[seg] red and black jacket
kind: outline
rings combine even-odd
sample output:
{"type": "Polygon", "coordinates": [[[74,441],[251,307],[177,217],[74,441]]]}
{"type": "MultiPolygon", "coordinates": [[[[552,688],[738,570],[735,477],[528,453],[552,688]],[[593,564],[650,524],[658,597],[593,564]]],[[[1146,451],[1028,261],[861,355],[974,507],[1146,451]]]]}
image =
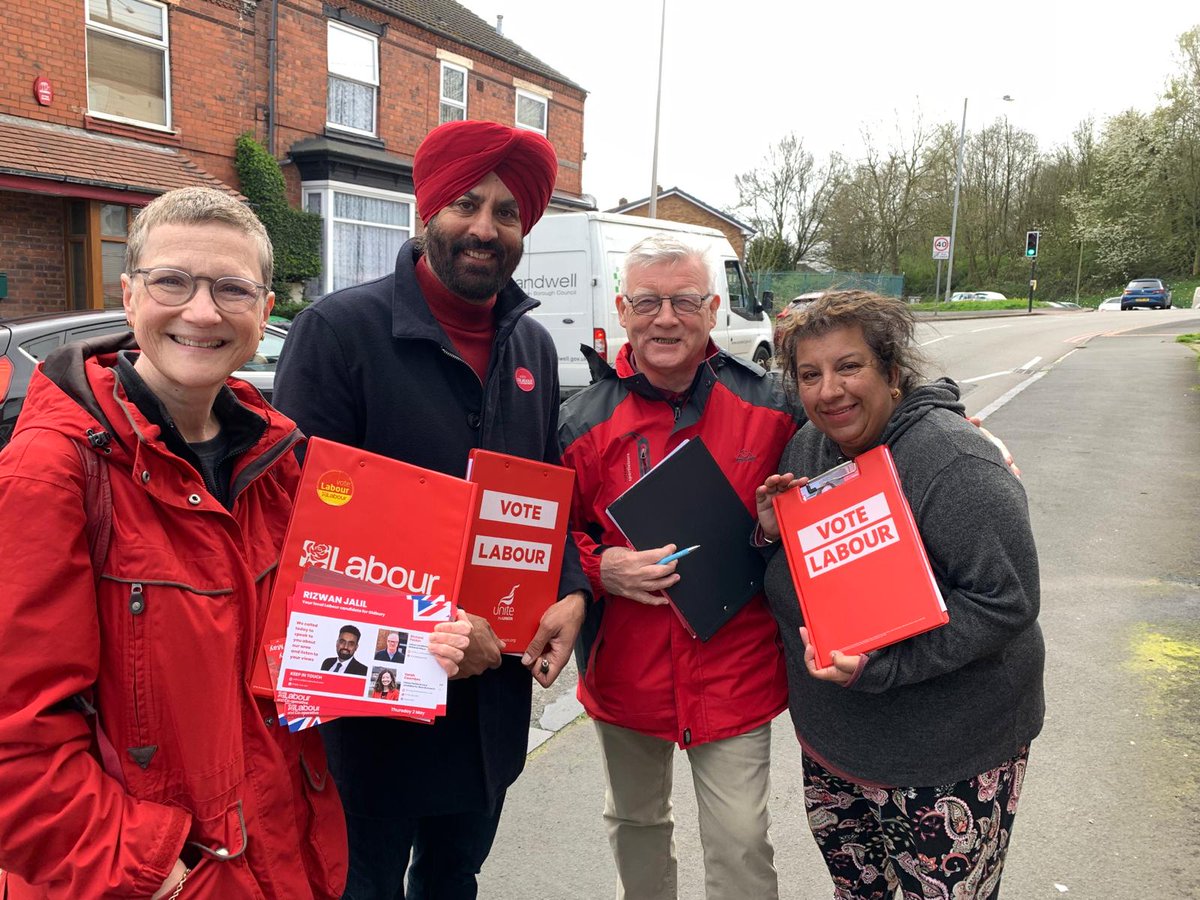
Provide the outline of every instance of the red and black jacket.
{"type": "Polygon", "coordinates": [[[692,387],[682,398],[666,399],[633,365],[630,345],[624,345],[613,368],[589,354],[595,383],[562,405],[558,432],[563,461],[577,472],[571,527],[595,598],[576,649],[581,675],[579,697],[591,717],[689,746],[742,734],[770,720],[786,706],[786,677],[775,624],[761,596],[754,599],[706,643],[692,637],[668,606],[649,606],[605,593],[599,576],[600,554],[606,546],[628,546],[604,510],[615,498],[685,439],[700,437],[750,511],[754,511],[754,491],[775,469],[783,449],[797,428],[797,415],[789,408],[777,382],[757,367],[710,345],[708,356],[698,369],[692,387]]]}

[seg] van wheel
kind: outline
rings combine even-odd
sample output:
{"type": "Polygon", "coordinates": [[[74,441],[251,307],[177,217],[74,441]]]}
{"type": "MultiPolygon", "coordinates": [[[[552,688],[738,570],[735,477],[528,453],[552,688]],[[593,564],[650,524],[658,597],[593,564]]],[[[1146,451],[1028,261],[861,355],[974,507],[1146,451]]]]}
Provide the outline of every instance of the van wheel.
{"type": "Polygon", "coordinates": [[[753,357],[753,361],[764,369],[770,371],[772,367],[772,354],[768,347],[761,345],[755,350],[753,357]]]}

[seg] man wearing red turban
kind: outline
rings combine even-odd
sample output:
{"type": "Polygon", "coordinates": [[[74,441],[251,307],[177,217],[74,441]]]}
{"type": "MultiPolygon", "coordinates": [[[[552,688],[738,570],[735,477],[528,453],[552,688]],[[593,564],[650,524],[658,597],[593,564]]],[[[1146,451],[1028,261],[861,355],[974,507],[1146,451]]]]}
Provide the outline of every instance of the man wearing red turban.
{"type": "MultiPolygon", "coordinates": [[[[277,368],[274,401],[303,431],[463,478],[469,452],[477,447],[558,464],[557,433],[559,391],[556,350],[546,329],[525,313],[537,305],[511,279],[522,253],[524,237],[546,210],[555,182],[558,161],[552,144],[536,133],[487,122],[467,121],[443,124],[425,137],[414,158],[413,175],[418,211],[427,231],[400,248],[394,273],[323,297],[296,317],[277,368]]],[[[490,850],[507,788],[524,768],[533,678],[548,687],[568,660],[591,591],[569,539],[557,595],[524,657],[508,656],[485,619],[472,616],[472,642],[447,695],[447,715],[431,726],[391,719],[343,718],[320,727],[346,812],[350,846],[350,870],[345,896],[355,898],[475,898],[477,875],[490,850]]],[[[494,598],[462,598],[468,607],[494,603],[494,598]]]]}

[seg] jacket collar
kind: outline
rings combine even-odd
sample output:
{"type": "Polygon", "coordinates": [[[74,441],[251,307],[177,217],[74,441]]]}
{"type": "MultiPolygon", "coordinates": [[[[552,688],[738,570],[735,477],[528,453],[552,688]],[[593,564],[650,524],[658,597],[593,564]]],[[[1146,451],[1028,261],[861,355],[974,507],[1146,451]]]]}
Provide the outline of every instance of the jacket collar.
{"type": "MultiPolygon", "coordinates": [[[[686,402],[676,412],[675,430],[692,425],[699,421],[720,371],[737,359],[720,348],[710,339],[705,358],[697,368],[686,402]]],[[[634,369],[632,362],[632,348],[627,342],[619,352],[615,367],[602,360],[592,347],[581,345],[582,352],[589,365],[593,383],[609,379],[617,381],[629,392],[652,401],[668,402],[661,391],[652,384],[644,374],[634,369]]]]}
{"type": "MultiPolygon", "coordinates": [[[[113,462],[120,456],[123,465],[137,467],[139,459],[160,458],[160,464],[176,467],[180,458],[154,439],[160,424],[141,410],[129,396],[113,372],[119,351],[137,349],[132,333],[120,333],[68,344],[51,353],[35,372],[25,403],[37,400],[39,416],[25,417],[24,427],[50,427],[77,441],[89,443],[113,462]]],[[[264,435],[237,461],[230,496],[236,496],[245,486],[304,438],[293,422],[269,406],[254,386],[231,379],[223,390],[224,402],[238,405],[248,415],[265,421],[264,435]]]]}
{"type": "MultiPolygon", "coordinates": [[[[159,427],[161,440],[171,452],[192,464],[199,472],[203,471],[199,458],[178,430],[170,414],[160,399],[146,384],[134,367],[135,358],[129,349],[118,353],[115,372],[129,399],[150,423],[159,427]]],[[[240,455],[257,443],[268,429],[264,418],[239,403],[229,385],[223,385],[216,396],[213,409],[224,430],[228,428],[229,452],[234,455],[240,455]]]]}
{"type": "MultiPolygon", "coordinates": [[[[392,294],[392,337],[399,339],[413,339],[434,341],[457,355],[452,343],[433,315],[419,287],[415,271],[416,263],[422,252],[419,241],[411,239],[402,246],[398,255],[392,294]]],[[[539,301],[529,298],[511,278],[497,295],[494,313],[496,320],[496,341],[501,341],[509,335],[522,315],[540,305],[539,301]]]]}

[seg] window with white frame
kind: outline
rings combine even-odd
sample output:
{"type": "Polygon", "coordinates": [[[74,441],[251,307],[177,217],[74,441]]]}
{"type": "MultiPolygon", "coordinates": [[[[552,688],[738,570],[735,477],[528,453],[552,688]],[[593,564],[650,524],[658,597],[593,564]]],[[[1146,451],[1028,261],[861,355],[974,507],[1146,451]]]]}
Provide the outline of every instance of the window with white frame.
{"type": "Polygon", "coordinates": [[[547,98],[521,90],[516,90],[516,126],[540,132],[545,136],[547,129],[547,98]]]}
{"type": "Polygon", "coordinates": [[[100,116],[166,128],[170,126],[168,21],[165,4],[143,0],[86,0],[86,45],[89,112],[100,116]]]}
{"type": "Polygon", "coordinates": [[[439,124],[467,119],[467,69],[447,62],[441,62],[441,79],[439,124]]]}
{"type": "Polygon", "coordinates": [[[376,103],[379,84],[378,39],[375,35],[334,22],[328,22],[328,79],[327,124],[337,128],[372,135],[376,133],[376,103]]]}
{"type": "Polygon", "coordinates": [[[399,249],[411,237],[415,198],[409,195],[335,182],[310,182],[303,185],[306,209],[323,216],[323,271],[319,292],[328,293],[385,275],[393,271],[399,249]]]}

